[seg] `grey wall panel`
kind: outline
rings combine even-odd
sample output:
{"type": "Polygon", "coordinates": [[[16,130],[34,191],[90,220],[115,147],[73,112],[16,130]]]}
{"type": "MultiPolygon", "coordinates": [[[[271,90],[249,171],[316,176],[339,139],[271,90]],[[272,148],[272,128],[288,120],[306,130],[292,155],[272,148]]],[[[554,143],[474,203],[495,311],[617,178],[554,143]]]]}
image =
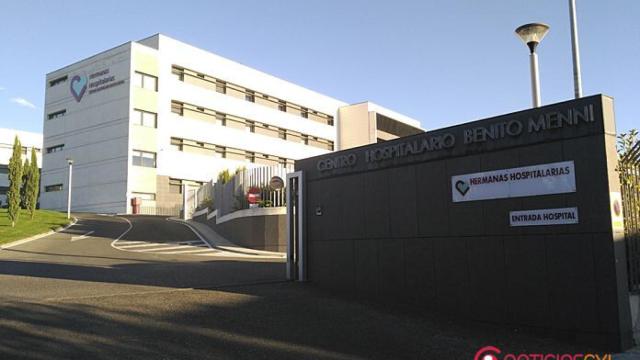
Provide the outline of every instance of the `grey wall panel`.
{"type": "Polygon", "coordinates": [[[378,249],[378,239],[370,239],[368,240],[362,240],[354,241],[354,253],[355,287],[358,296],[368,299],[375,298],[378,296],[378,276],[379,272],[378,249]]]}
{"type": "Polygon", "coordinates": [[[442,211],[449,206],[450,200],[450,192],[445,172],[446,166],[446,161],[437,161],[433,162],[416,165],[416,214],[419,236],[445,236],[450,232],[449,219],[449,211],[442,211]]]}
{"type": "Polygon", "coordinates": [[[470,302],[470,310],[476,319],[491,322],[504,322],[506,319],[506,284],[504,278],[505,271],[504,254],[504,237],[467,237],[466,241],[467,255],[469,271],[469,291],[468,295],[470,302]]]}
{"type": "Polygon", "coordinates": [[[405,271],[403,253],[403,239],[378,239],[378,245],[379,249],[378,256],[379,270],[378,274],[379,278],[379,282],[378,287],[381,298],[385,299],[402,300],[405,295],[405,271]]]}
{"type": "Polygon", "coordinates": [[[364,189],[363,208],[365,212],[365,236],[370,239],[373,238],[384,238],[389,236],[390,232],[389,228],[390,212],[388,204],[390,195],[389,178],[389,173],[385,170],[368,174],[364,178],[364,189]]]}
{"type": "Polygon", "coordinates": [[[436,303],[439,310],[457,316],[463,317],[468,316],[469,310],[469,269],[467,259],[466,238],[462,237],[449,237],[447,238],[435,238],[435,260],[436,288],[437,294],[436,303]]]}
{"type": "Polygon", "coordinates": [[[505,238],[505,265],[506,289],[507,293],[506,298],[508,313],[508,321],[513,324],[526,324],[537,327],[548,327],[551,322],[549,315],[548,280],[549,274],[547,274],[545,241],[544,236],[524,236],[524,237],[505,238]]]}
{"type": "Polygon", "coordinates": [[[413,303],[420,304],[425,307],[435,309],[434,303],[436,295],[435,261],[434,238],[410,238],[404,240],[404,262],[407,294],[408,300],[413,303]]]}
{"type": "Polygon", "coordinates": [[[416,184],[417,180],[414,167],[402,167],[385,171],[389,177],[389,184],[390,192],[394,195],[389,197],[388,204],[390,216],[390,226],[391,236],[395,238],[400,237],[417,236],[416,196],[416,184]]]}

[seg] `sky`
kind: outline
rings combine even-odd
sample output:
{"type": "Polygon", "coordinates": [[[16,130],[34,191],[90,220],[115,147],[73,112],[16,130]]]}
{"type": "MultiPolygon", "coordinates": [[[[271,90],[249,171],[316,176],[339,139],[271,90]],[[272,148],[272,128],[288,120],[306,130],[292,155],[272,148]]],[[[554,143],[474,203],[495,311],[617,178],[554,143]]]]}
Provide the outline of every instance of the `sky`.
{"type": "MultiPolygon", "coordinates": [[[[542,105],[574,98],[568,0],[422,0],[364,1],[358,0],[182,1],[62,1],[1,0],[0,5],[0,127],[42,132],[45,77],[47,73],[128,41],[141,39],[156,33],[161,33],[316,91],[350,103],[368,100],[419,120],[425,129],[435,129],[532,107],[528,50],[514,33],[516,26],[531,22],[543,22],[550,25],[550,31],[538,47],[542,105]]],[[[602,93],[614,97],[618,132],[640,127],[640,4],[638,0],[577,0],[583,87],[584,96],[602,93]]]]}

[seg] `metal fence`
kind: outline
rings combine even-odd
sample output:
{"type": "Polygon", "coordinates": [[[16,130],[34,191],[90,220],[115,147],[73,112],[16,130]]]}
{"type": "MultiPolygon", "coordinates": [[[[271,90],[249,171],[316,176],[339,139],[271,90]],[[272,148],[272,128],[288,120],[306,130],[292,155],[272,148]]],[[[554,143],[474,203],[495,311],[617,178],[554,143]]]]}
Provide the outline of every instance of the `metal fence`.
{"type": "Polygon", "coordinates": [[[640,142],[638,142],[619,160],[618,169],[620,176],[624,218],[629,284],[629,290],[634,293],[640,293],[640,142]]]}
{"type": "Polygon", "coordinates": [[[244,169],[237,171],[227,183],[216,182],[213,180],[200,187],[197,192],[198,206],[199,209],[206,207],[217,210],[218,217],[238,210],[250,208],[247,198],[247,194],[250,188],[255,188],[259,190],[261,201],[259,205],[263,207],[282,207],[286,206],[286,188],[275,190],[270,187],[270,181],[275,175],[286,180],[286,174],[293,170],[280,166],[273,166],[269,167],[261,167],[249,169],[244,169]]]}
{"type": "Polygon", "coordinates": [[[169,216],[180,216],[182,208],[179,204],[178,206],[170,207],[144,206],[141,205],[139,215],[146,215],[169,216]]]}

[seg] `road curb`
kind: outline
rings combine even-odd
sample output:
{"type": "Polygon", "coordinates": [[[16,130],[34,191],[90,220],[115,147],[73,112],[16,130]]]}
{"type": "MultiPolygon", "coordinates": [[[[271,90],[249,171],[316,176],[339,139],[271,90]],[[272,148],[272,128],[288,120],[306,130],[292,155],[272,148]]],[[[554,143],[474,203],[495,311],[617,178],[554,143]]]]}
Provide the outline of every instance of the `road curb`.
{"type": "Polygon", "coordinates": [[[16,240],[6,244],[0,246],[0,251],[6,249],[36,240],[58,232],[64,231],[77,223],[78,219],[76,217],[72,217],[72,222],[65,226],[54,229],[47,232],[32,236],[24,239],[16,240]]]}

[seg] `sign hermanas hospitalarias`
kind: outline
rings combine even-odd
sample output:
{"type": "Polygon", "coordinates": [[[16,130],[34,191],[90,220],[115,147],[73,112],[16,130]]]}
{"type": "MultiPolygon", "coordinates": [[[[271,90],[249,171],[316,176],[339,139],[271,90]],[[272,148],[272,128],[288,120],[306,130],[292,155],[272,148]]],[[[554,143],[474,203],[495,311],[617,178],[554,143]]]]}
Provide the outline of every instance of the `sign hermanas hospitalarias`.
{"type": "Polygon", "coordinates": [[[452,202],[458,202],[530,196],[566,193],[576,192],[574,161],[568,161],[530,166],[451,176],[452,202]]]}

